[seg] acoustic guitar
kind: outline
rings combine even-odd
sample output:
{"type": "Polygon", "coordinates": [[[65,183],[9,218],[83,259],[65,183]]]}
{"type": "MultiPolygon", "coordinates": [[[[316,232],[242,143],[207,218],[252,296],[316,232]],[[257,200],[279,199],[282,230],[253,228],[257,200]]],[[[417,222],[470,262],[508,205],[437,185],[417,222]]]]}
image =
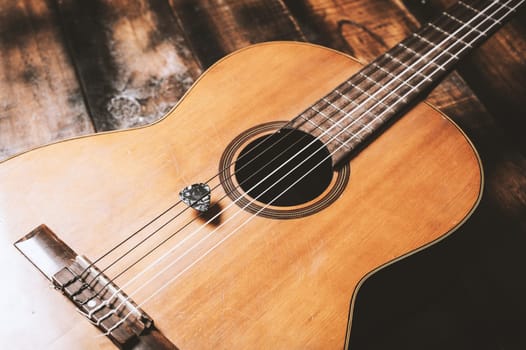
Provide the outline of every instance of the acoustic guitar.
{"type": "Polygon", "coordinates": [[[482,42],[518,10],[525,0],[473,1],[463,0],[366,66],[344,54],[315,45],[293,42],[264,43],[237,51],[212,66],[162,120],[148,127],[105,133],[59,142],[23,153],[0,164],[0,271],[2,276],[0,334],[7,349],[337,349],[348,346],[355,297],[361,282],[375,271],[448,236],[471,215],[480,200],[483,184],[480,160],[471,142],[458,126],[431,105],[419,102],[461,58],[482,42]]]}

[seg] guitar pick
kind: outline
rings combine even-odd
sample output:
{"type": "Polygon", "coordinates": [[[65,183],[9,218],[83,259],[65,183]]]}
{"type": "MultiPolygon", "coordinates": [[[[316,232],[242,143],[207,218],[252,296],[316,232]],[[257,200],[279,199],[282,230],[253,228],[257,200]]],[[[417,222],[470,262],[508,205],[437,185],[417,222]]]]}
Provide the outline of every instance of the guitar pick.
{"type": "Polygon", "coordinates": [[[184,188],[184,189],[180,191],[179,196],[182,201],[189,206],[201,212],[206,212],[209,208],[211,196],[210,193],[210,189],[208,185],[203,183],[193,184],[184,188]]]}

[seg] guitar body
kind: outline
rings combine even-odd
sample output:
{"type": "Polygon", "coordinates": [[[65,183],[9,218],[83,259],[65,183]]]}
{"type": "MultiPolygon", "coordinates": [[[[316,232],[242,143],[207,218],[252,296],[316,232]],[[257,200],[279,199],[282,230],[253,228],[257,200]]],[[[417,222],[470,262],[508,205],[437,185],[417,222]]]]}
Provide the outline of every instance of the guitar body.
{"type": "MultiPolygon", "coordinates": [[[[194,210],[186,210],[163,230],[165,237],[192,219],[196,219],[158,251],[147,257],[115,283],[121,285],[175,245],[180,244],[168,259],[175,264],[152,282],[145,282],[157,272],[147,272],[125,290],[128,294],[140,286],[145,286],[132,298],[139,304],[157,290],[157,295],[141,307],[153,318],[158,329],[180,349],[272,349],[341,349],[345,344],[350,306],[361,280],[374,270],[445,237],[469,217],[481,197],[482,173],[477,153],[465,135],[447,117],[425,103],[420,103],[350,160],[351,175],[339,197],[318,213],[285,220],[256,216],[234,204],[228,196],[218,206],[226,211],[210,224],[194,210]]],[[[227,146],[236,137],[256,125],[292,119],[361,68],[354,59],[332,50],[301,43],[271,43],[254,46],[234,53],[210,68],[171,112],[164,119],[148,127],[78,138],[35,149],[0,164],[0,270],[2,275],[0,333],[6,347],[20,349],[112,349],[116,347],[74,309],[73,304],[51,287],[49,282],[12,244],[43,223],[77,252],[94,260],[178,200],[178,192],[187,185],[206,181],[218,172],[219,162],[227,146]]],[[[106,273],[111,277],[132,260],[123,259],[106,273]]],[[[212,204],[224,196],[224,188],[212,189],[212,204]]],[[[174,214],[185,208],[177,206],[174,214]]]]}

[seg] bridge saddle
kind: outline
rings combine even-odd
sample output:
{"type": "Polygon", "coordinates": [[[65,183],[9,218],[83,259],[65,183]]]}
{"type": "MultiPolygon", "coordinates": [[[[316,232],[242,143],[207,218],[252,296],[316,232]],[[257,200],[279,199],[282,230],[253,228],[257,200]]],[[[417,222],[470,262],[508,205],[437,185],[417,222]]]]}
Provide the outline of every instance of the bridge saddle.
{"type": "Polygon", "coordinates": [[[63,292],[65,296],[77,306],[78,310],[103,332],[121,347],[125,347],[153,325],[152,319],[133,302],[126,294],[121,291],[103,274],[84,257],[77,256],[76,261],[53,275],[52,281],[55,287],[63,292]]]}
{"type": "Polygon", "coordinates": [[[106,276],[86,258],[78,255],[66,244],[61,240],[45,225],[41,225],[14,243],[15,247],[53,283],[54,287],[62,292],[92,324],[96,326],[120,348],[137,350],[156,349],[162,350],[171,349],[178,349],[163,334],[156,329],[151,318],[132,300],[123,292],[106,276]]]}

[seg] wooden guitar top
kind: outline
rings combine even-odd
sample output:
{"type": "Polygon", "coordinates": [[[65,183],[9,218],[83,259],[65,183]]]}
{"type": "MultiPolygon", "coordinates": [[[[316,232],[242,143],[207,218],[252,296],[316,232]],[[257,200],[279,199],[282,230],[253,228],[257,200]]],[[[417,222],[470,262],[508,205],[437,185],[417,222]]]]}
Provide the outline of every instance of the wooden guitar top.
{"type": "MultiPolygon", "coordinates": [[[[196,219],[162,247],[115,281],[121,286],[166,252],[174,264],[150,283],[157,271],[148,271],[124,290],[128,293],[141,288],[133,297],[137,303],[160,291],[142,306],[153,319],[158,329],[180,349],[272,349],[341,349],[346,341],[350,307],[360,281],[374,270],[445,237],[470,216],[481,196],[482,172],[478,155],[464,133],[444,115],[426,103],[419,103],[350,161],[351,175],[341,195],[326,208],[310,216],[286,220],[261,217],[241,209],[228,197],[218,203],[225,211],[213,223],[198,217],[195,210],[186,210],[162,230],[163,238],[196,219]]],[[[171,112],[155,125],[127,131],[105,133],[52,144],[15,157],[0,164],[0,272],[4,282],[1,291],[0,335],[11,349],[111,349],[115,346],[69,304],[12,244],[42,223],[46,225],[78,253],[95,259],[177,201],[179,191],[186,186],[205,181],[219,172],[219,161],[229,143],[246,130],[271,121],[289,121],[359,69],[361,65],[342,53],[312,45],[286,42],[256,45],[236,52],[211,67],[171,112]]],[[[131,260],[131,256],[116,263],[106,274],[114,276],[131,260]]],[[[225,195],[221,185],[212,191],[212,205],[225,195]]],[[[216,177],[209,185],[220,185],[216,177]]]]}

